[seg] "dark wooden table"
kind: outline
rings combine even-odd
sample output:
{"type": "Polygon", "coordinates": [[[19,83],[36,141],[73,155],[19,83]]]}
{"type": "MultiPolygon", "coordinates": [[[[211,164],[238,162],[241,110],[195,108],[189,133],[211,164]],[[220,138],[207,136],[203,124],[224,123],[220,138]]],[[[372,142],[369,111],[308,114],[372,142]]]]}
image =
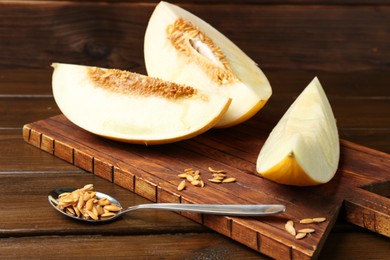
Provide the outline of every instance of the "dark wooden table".
{"type": "MultiPolygon", "coordinates": [[[[149,16],[155,5],[153,1],[143,3],[132,1],[95,1],[55,1],[14,1],[0,2],[0,181],[0,191],[0,258],[109,257],[187,259],[213,259],[268,258],[261,254],[173,212],[142,211],[107,225],[91,225],[66,219],[49,207],[46,194],[55,186],[71,186],[92,183],[101,190],[114,195],[126,205],[149,202],[144,198],[67,163],[24,142],[22,136],[23,124],[61,114],[51,94],[51,62],[55,61],[121,68],[129,68],[134,71],[144,73],[142,50],[143,36],[149,16]]],[[[265,0],[239,1],[198,1],[181,2],[182,6],[211,23],[235,42],[257,62],[268,77],[273,87],[274,95],[261,113],[271,122],[276,122],[299,93],[314,76],[318,76],[328,95],[338,122],[340,137],[386,153],[390,153],[390,5],[385,1],[342,1],[276,1],[272,4],[265,0]]],[[[389,239],[345,222],[341,215],[320,253],[319,259],[388,259],[390,252],[389,239]]]]}

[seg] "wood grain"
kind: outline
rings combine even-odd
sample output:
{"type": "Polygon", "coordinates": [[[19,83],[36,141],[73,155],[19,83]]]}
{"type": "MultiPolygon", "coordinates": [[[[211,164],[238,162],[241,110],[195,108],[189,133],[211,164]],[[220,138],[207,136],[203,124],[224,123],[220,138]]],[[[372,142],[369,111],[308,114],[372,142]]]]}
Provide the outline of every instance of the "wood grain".
{"type": "MultiPolygon", "coordinates": [[[[61,115],[24,126],[24,131],[30,133],[34,130],[42,136],[48,136],[54,140],[55,154],[57,149],[71,152],[68,156],[63,158],[73,164],[74,151],[82,151],[99,163],[104,170],[93,171],[96,175],[111,181],[116,181],[112,177],[113,169],[117,168],[129,173],[130,182],[134,182],[134,192],[154,202],[159,198],[158,192],[162,190],[176,196],[180,202],[184,200],[191,203],[283,203],[290,210],[279,217],[261,218],[261,222],[254,219],[245,219],[205,215],[201,218],[191,218],[216,231],[273,258],[283,258],[291,254],[299,258],[317,257],[326,238],[335,222],[343,202],[347,205],[342,209],[345,213],[348,221],[384,235],[390,236],[388,224],[390,222],[389,201],[380,196],[363,190],[358,187],[389,181],[388,166],[390,158],[387,154],[359,146],[342,140],[341,159],[338,172],[332,181],[321,186],[301,189],[278,185],[256,176],[254,166],[259,149],[266,138],[266,132],[259,126],[253,127],[248,122],[231,129],[225,129],[217,132],[228,132],[232,139],[211,131],[193,139],[169,145],[150,147],[124,144],[107,140],[88,133],[78,128],[61,115]],[[238,178],[238,184],[216,185],[208,182],[205,188],[188,187],[184,192],[179,192],[175,189],[180,181],[176,174],[187,168],[194,167],[207,175],[208,166],[219,169],[224,169],[230,176],[238,178]],[[309,216],[325,216],[329,221],[316,227],[316,234],[302,241],[297,241],[289,236],[283,228],[287,219],[298,220],[309,216]],[[368,216],[372,219],[368,226],[367,221],[360,222],[368,216]],[[234,145],[241,140],[244,135],[246,142],[234,145]],[[56,146],[57,141],[62,145],[56,146]]],[[[26,141],[30,142],[30,135],[25,134],[26,141]]],[[[41,146],[33,141],[34,146],[41,146]]]]}
{"type": "MultiPolygon", "coordinates": [[[[60,113],[53,100],[51,90],[51,62],[56,61],[129,69],[145,74],[142,43],[147,21],[157,1],[111,0],[59,1],[26,1],[11,0],[0,3],[0,181],[6,188],[0,191],[3,200],[15,202],[1,206],[0,223],[0,257],[5,258],[42,258],[63,257],[63,252],[80,256],[112,256],[113,252],[126,258],[235,259],[248,258],[269,259],[252,248],[258,248],[276,257],[288,251],[285,247],[279,252],[272,252],[272,236],[255,236],[248,223],[229,220],[218,226],[220,219],[185,213],[186,219],[175,213],[163,215],[151,212],[140,212],[120,220],[110,227],[104,226],[93,227],[67,220],[48,207],[46,193],[56,185],[81,185],[91,181],[109,193],[113,192],[129,205],[148,201],[131,191],[147,189],[143,195],[160,202],[169,201],[192,203],[193,199],[179,195],[134,175],[137,171],[113,167],[114,185],[81,169],[94,171],[93,156],[88,152],[74,150],[74,166],[54,156],[54,139],[46,136],[35,135],[34,143],[40,143],[45,152],[23,142],[22,128],[24,124],[51,117],[60,113]],[[196,223],[204,222],[225,234],[231,227],[234,240],[245,242],[244,246],[196,223]],[[96,250],[96,246],[103,248],[108,244],[112,250],[96,250]],[[74,247],[72,253],[65,250],[74,247]]],[[[247,129],[271,129],[278,118],[314,76],[318,76],[337,112],[340,137],[388,153],[390,149],[389,100],[390,95],[389,58],[389,3],[385,0],[242,0],[197,0],[193,1],[173,1],[203,18],[229,37],[258,63],[270,80],[274,93],[270,103],[256,117],[252,125],[236,128],[233,132],[211,131],[206,138],[201,136],[191,143],[195,148],[184,153],[200,159],[199,152],[211,157],[201,167],[219,157],[202,146],[210,145],[225,153],[224,157],[247,175],[254,169],[251,163],[236,158],[257,153],[257,149],[242,149],[250,144],[254,137],[247,129]],[[235,133],[248,134],[248,138],[236,138],[235,133]],[[221,138],[229,138],[230,144],[220,144],[221,138]]],[[[346,218],[368,228],[379,226],[383,216],[379,214],[346,214],[350,212],[367,212],[361,209],[368,205],[353,198],[346,204],[323,246],[319,259],[386,259],[389,253],[388,238],[347,223],[346,218]]],[[[373,185],[365,185],[358,195],[373,194],[389,197],[387,182],[373,185]]],[[[178,169],[185,166],[183,162],[174,158],[178,169]]],[[[104,174],[104,164],[97,169],[104,174]]],[[[358,167],[347,171],[366,170],[358,167]]],[[[265,138],[266,132],[260,131],[259,135],[265,138]]],[[[156,148],[155,155],[164,153],[156,148]]],[[[162,156],[157,164],[167,157],[162,156]]]]}
{"type": "MultiPolygon", "coordinates": [[[[216,234],[205,233],[201,234],[184,233],[173,236],[168,234],[154,235],[141,235],[132,237],[124,236],[102,236],[34,237],[4,238],[0,240],[0,245],[2,249],[0,252],[0,257],[8,258],[11,256],[16,258],[25,257],[25,251],[32,252],[28,255],[33,258],[42,258],[63,257],[64,253],[69,257],[94,257],[99,258],[109,251],[111,257],[118,257],[144,259],[178,258],[185,259],[271,259],[263,255],[256,254],[255,251],[250,250],[239,244],[233,243],[228,239],[216,234]]],[[[388,255],[388,240],[382,237],[364,233],[357,231],[349,233],[339,232],[330,235],[327,243],[324,248],[323,253],[318,259],[327,259],[342,260],[348,257],[354,257],[364,259],[386,259],[388,255]],[[355,249],[356,255],[347,254],[355,249]],[[375,247],[370,246],[374,243],[375,247]]]]}
{"type": "MultiPolygon", "coordinates": [[[[25,248],[36,247],[29,256],[54,256],[62,246],[72,246],[81,245],[79,253],[77,247],[73,250],[78,254],[90,253],[93,257],[93,252],[85,252],[83,248],[92,248],[108,240],[115,244],[124,251],[123,255],[139,254],[147,258],[157,254],[162,257],[186,254],[187,258],[203,256],[218,256],[227,250],[229,254],[248,257],[252,256],[261,259],[268,259],[264,256],[256,254],[252,250],[212,233],[198,225],[174,213],[164,216],[157,214],[149,215],[149,212],[140,212],[126,218],[119,223],[115,223],[113,229],[106,226],[100,227],[90,226],[67,220],[49,207],[46,196],[49,190],[60,185],[78,186],[87,183],[94,183],[96,187],[110,193],[114,192],[126,205],[148,202],[133,193],[124,191],[90,174],[80,173],[71,173],[65,166],[69,165],[52,156],[20,141],[18,146],[31,148],[31,153],[25,153],[20,160],[10,160],[8,164],[2,163],[2,167],[6,166],[20,172],[16,175],[0,174],[1,184],[7,185],[7,189],[2,189],[0,193],[4,201],[14,200],[19,201],[17,205],[9,203],[3,207],[0,219],[2,233],[0,243],[2,248],[0,255],[8,257],[25,257],[25,250],[17,250],[21,247],[25,248]],[[52,164],[53,169],[59,167],[62,172],[47,174],[47,166],[52,163],[48,159],[52,159],[62,164],[52,164]],[[34,168],[23,167],[22,163],[33,163],[46,158],[46,163],[39,164],[34,168]],[[109,229],[106,236],[94,236],[92,229],[109,229]],[[51,249],[36,245],[45,245],[44,241],[51,241],[56,238],[60,240],[52,245],[51,249]],[[195,251],[192,239],[203,241],[205,246],[196,247],[195,251]],[[38,234],[43,235],[57,234],[68,235],[51,237],[35,236],[38,234]],[[19,221],[25,217],[26,211],[30,213],[29,221],[19,221]],[[131,230],[128,236],[123,235],[124,230],[131,230]],[[133,247],[133,240],[142,242],[133,247]],[[121,232],[121,236],[112,236],[116,232],[121,232]],[[144,232],[150,232],[155,235],[148,235],[144,232]],[[164,235],[164,228],[169,234],[164,235]],[[34,195],[32,200],[29,195],[34,195]],[[86,233],[91,235],[82,236],[86,233]],[[177,247],[178,242],[181,246],[177,247]]],[[[339,222],[325,244],[319,259],[343,259],[345,255],[366,258],[382,258],[388,254],[388,239],[339,222]]],[[[11,130],[6,136],[18,138],[17,131],[11,130]]],[[[7,157],[1,151],[0,156],[2,162],[6,162],[7,157]]],[[[2,144],[0,148],[11,146],[2,144]]],[[[19,154],[18,149],[14,152],[19,154]]]]}
{"type": "MultiPolygon", "coordinates": [[[[204,4],[215,4],[228,3],[241,5],[248,4],[294,4],[298,5],[303,4],[307,4],[314,5],[312,4],[325,5],[331,5],[338,4],[343,5],[347,4],[352,5],[360,5],[364,4],[377,5],[385,5],[389,3],[385,0],[222,0],[201,0],[183,1],[179,1],[168,1],[171,3],[177,4],[189,2],[189,3],[204,4]]],[[[101,2],[106,3],[121,3],[125,2],[128,3],[137,3],[140,1],[134,0],[72,0],[72,2],[92,2],[97,3],[101,2]]],[[[141,2],[157,4],[160,0],[146,0],[141,2]]],[[[12,0],[13,3],[20,2],[25,2],[25,0],[12,0]]],[[[46,1],[48,0],[33,0],[30,2],[39,2],[46,1]]],[[[60,1],[64,1],[68,2],[68,0],[57,0],[60,1]]]]}
{"type": "Polygon", "coordinates": [[[213,234],[208,233],[204,234],[195,234],[185,233],[173,236],[168,234],[156,235],[140,235],[131,237],[127,236],[80,236],[58,237],[53,236],[49,237],[33,237],[11,238],[0,240],[0,245],[2,249],[0,253],[0,257],[7,257],[12,256],[17,258],[26,256],[23,252],[25,250],[31,251],[30,258],[51,258],[56,257],[63,258],[65,253],[67,258],[100,258],[108,253],[110,258],[143,259],[251,259],[270,259],[264,256],[260,256],[254,251],[245,250],[245,247],[239,244],[233,244],[226,238],[213,234]],[[21,246],[24,250],[18,250],[21,246]]]}
{"type": "Polygon", "coordinates": [[[26,123],[31,122],[31,120],[36,120],[58,114],[60,112],[53,98],[51,97],[31,97],[33,98],[25,97],[0,97],[0,127],[7,128],[17,128],[26,123]]]}
{"type": "MultiPolygon", "coordinates": [[[[360,5],[352,7],[341,5],[266,5],[202,4],[182,3],[181,6],[207,21],[238,45],[264,69],[287,69],[335,71],[389,70],[388,62],[390,55],[387,50],[389,34],[388,25],[390,21],[390,9],[387,5],[380,6],[360,5]]],[[[0,15],[3,19],[0,25],[0,67],[18,67],[43,68],[48,66],[53,62],[64,62],[132,69],[140,72],[144,71],[143,48],[143,39],[148,20],[156,3],[138,3],[121,2],[111,5],[104,3],[96,3],[58,2],[50,1],[31,4],[12,2],[0,3],[0,15]]]]}
{"type": "Polygon", "coordinates": [[[324,246],[322,253],[318,258],[323,260],[330,259],[338,259],[342,260],[350,257],[357,259],[386,259],[389,253],[388,246],[389,243],[388,238],[379,235],[367,234],[362,233],[361,230],[355,230],[353,234],[340,230],[338,230],[330,234],[327,241],[324,246]],[[371,247],[371,243],[377,245],[381,248],[383,248],[383,251],[374,249],[371,247]],[[351,256],[349,252],[350,252],[351,248],[354,252],[355,256],[351,256]]]}
{"type": "Polygon", "coordinates": [[[176,213],[167,211],[148,214],[144,212],[136,212],[124,216],[122,220],[114,222],[109,225],[91,225],[81,222],[76,222],[63,216],[49,206],[47,198],[48,193],[53,189],[57,187],[81,187],[88,183],[94,184],[96,190],[109,194],[115,197],[125,206],[129,206],[137,204],[148,203],[149,201],[138,196],[130,196],[131,192],[110,183],[89,173],[72,172],[64,170],[62,174],[42,172],[37,172],[34,174],[0,174],[1,183],[8,187],[0,192],[1,197],[3,198],[0,228],[0,237],[55,235],[59,233],[70,235],[94,235],[98,234],[103,235],[150,235],[169,232],[191,233],[203,232],[207,231],[207,229],[187,219],[181,217],[176,213]],[[29,215],[29,221],[19,221],[25,218],[26,210],[31,211],[29,215]],[[21,203],[15,203],[16,200],[21,203]]]}
{"type": "Polygon", "coordinates": [[[0,131],[0,174],[5,174],[32,173],[39,171],[42,173],[56,173],[60,174],[64,172],[68,172],[79,173],[84,171],[67,163],[42,151],[35,149],[23,141],[21,129],[11,129],[9,130],[4,130],[0,131]]]}

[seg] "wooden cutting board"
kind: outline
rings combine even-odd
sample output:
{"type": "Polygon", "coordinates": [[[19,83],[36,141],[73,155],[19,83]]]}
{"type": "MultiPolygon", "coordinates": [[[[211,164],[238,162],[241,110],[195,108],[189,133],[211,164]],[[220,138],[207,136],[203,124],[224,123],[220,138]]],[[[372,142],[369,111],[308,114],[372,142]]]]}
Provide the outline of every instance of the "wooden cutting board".
{"type": "Polygon", "coordinates": [[[63,115],[57,116],[25,125],[22,132],[25,141],[64,160],[155,202],[206,203],[278,203],[287,205],[287,212],[276,216],[242,218],[185,213],[181,214],[270,257],[281,259],[309,259],[317,257],[338,215],[342,214],[347,221],[381,234],[390,237],[390,159],[390,155],[341,140],[341,155],[339,169],[336,175],[329,183],[314,187],[292,187],[277,184],[262,178],[256,172],[256,159],[260,149],[268,135],[267,131],[263,129],[253,120],[229,129],[212,130],[195,138],[167,145],[145,146],[121,143],[105,139],[84,131],[67,120],[63,115]],[[188,184],[185,190],[178,192],[177,187],[181,180],[177,175],[187,168],[199,170],[206,185],[202,188],[188,184]],[[288,220],[294,220],[296,229],[307,228],[314,228],[315,232],[300,240],[286,232],[284,226],[288,220]],[[224,170],[229,177],[235,177],[238,182],[218,184],[207,181],[212,176],[207,167],[224,170]],[[319,224],[298,224],[301,218],[326,217],[327,221],[319,224]]]}

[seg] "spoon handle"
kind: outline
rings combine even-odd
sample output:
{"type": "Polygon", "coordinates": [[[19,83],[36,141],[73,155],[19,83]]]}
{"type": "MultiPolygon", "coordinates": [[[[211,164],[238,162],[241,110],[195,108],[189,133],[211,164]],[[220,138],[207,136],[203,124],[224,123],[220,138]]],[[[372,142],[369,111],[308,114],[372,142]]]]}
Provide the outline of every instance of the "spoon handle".
{"type": "Polygon", "coordinates": [[[142,204],[130,207],[122,211],[121,213],[142,209],[168,210],[175,211],[180,211],[200,213],[218,215],[241,216],[251,216],[270,215],[284,212],[286,208],[284,205],[276,204],[191,204],[169,203],[153,203],[149,204],[142,204]]]}

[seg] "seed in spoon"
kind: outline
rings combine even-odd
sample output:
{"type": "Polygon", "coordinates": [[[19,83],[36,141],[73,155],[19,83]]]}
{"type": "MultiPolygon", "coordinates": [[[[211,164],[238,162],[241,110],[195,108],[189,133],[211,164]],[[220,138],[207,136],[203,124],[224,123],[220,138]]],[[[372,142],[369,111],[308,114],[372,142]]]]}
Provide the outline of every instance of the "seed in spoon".
{"type": "Polygon", "coordinates": [[[111,204],[111,203],[108,199],[104,197],[105,198],[101,198],[98,203],[100,206],[103,206],[111,204]]]}
{"type": "Polygon", "coordinates": [[[106,212],[102,214],[101,217],[112,217],[116,215],[115,213],[111,212],[106,212]]]}
{"type": "Polygon", "coordinates": [[[115,212],[120,211],[121,208],[113,204],[109,205],[104,206],[104,209],[107,209],[108,211],[115,212]]]}
{"type": "Polygon", "coordinates": [[[58,199],[55,203],[59,209],[63,210],[66,214],[79,217],[81,218],[97,220],[104,219],[115,216],[122,208],[112,202],[104,197],[100,199],[97,198],[96,193],[93,189],[93,184],[88,184],[83,187],[72,192],[66,192],[59,195],[58,199]]]}

